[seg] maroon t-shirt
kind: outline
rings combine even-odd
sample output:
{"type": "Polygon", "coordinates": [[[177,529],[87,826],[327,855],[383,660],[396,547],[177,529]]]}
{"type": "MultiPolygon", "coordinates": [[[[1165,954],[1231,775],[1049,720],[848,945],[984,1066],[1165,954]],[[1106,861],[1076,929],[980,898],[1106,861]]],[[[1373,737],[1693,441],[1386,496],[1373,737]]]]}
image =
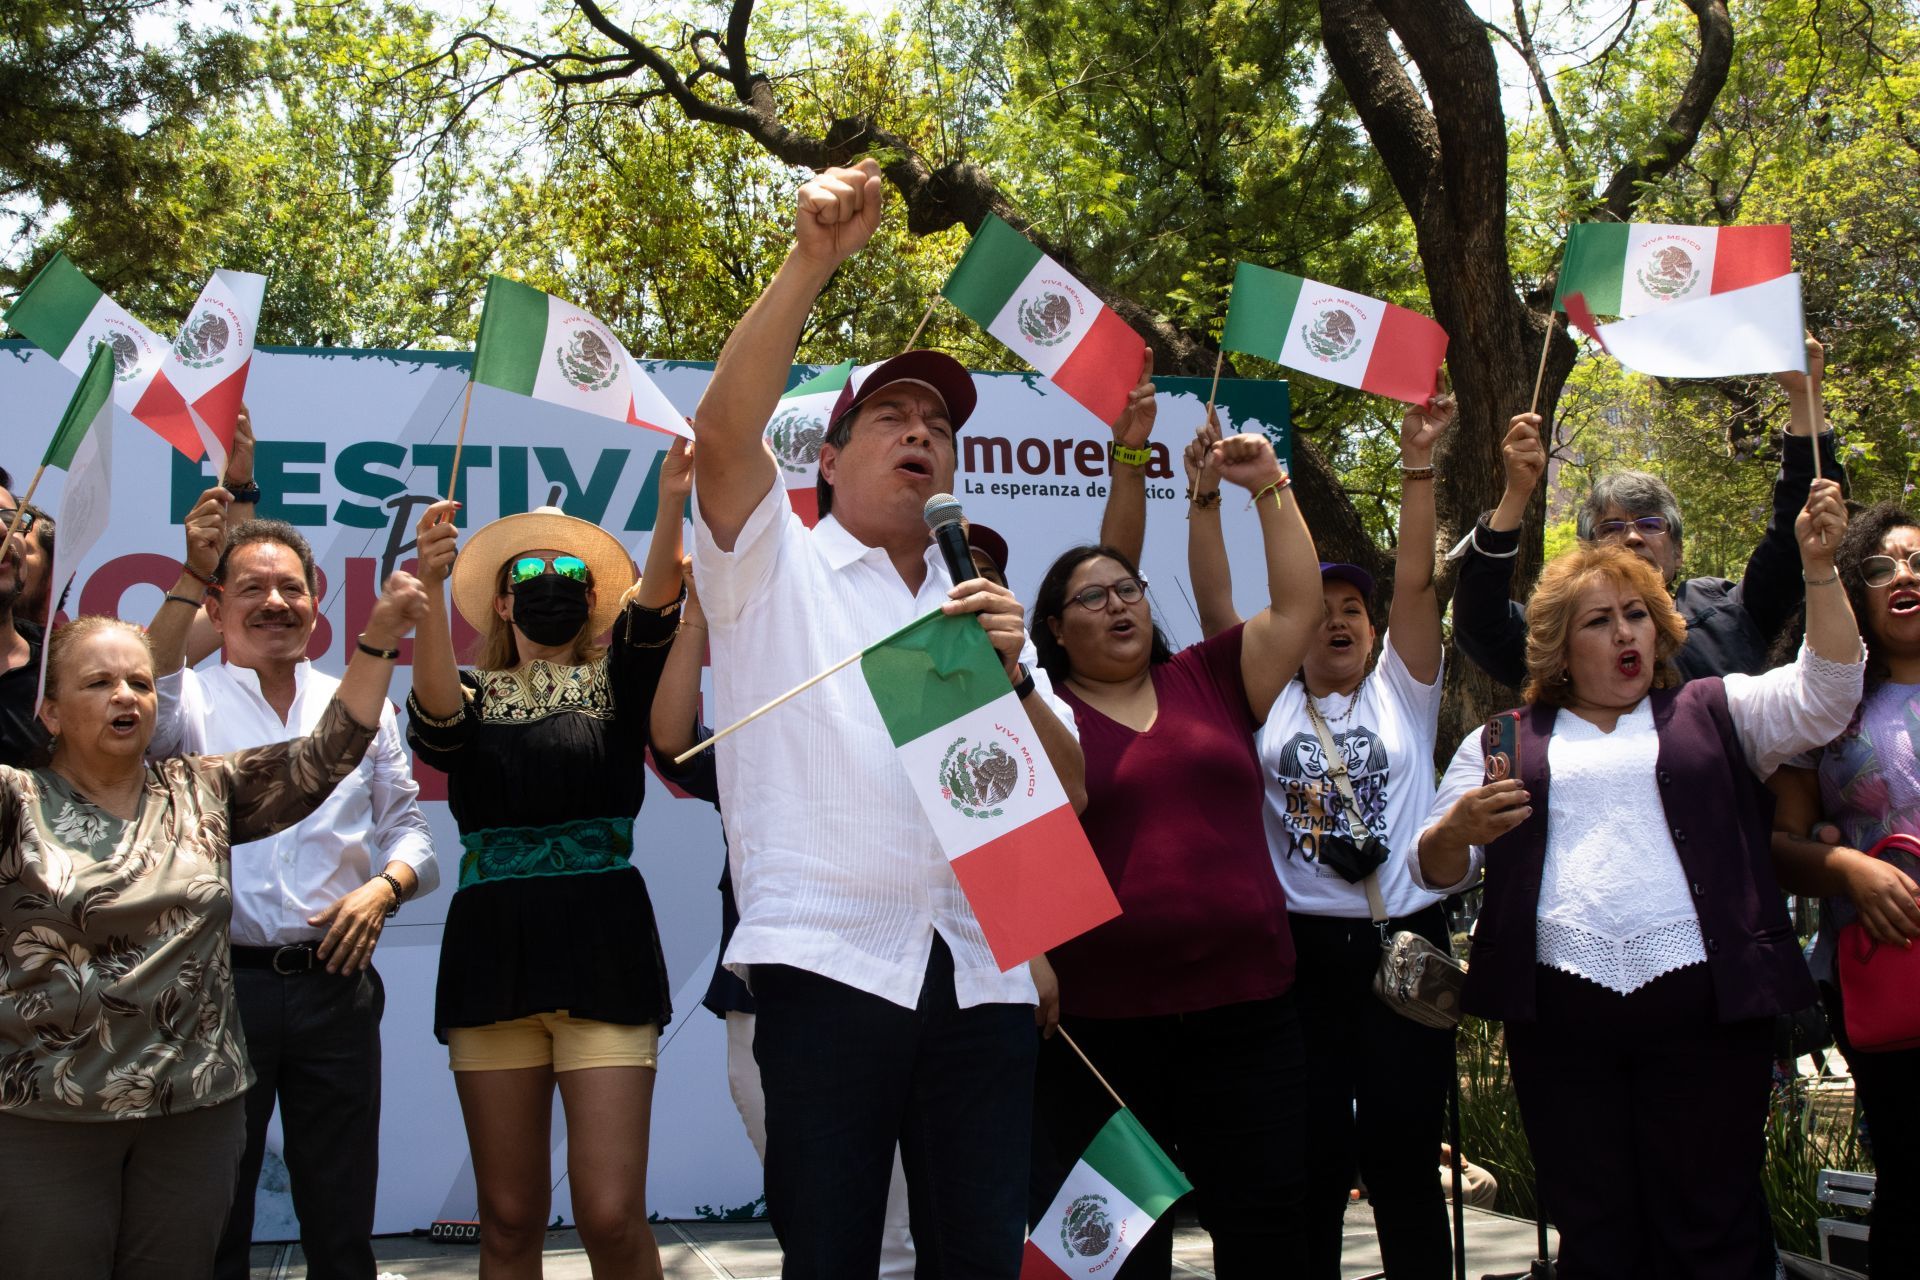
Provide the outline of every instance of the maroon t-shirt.
{"type": "Polygon", "coordinates": [[[1055,688],[1074,710],[1085,757],[1089,802],[1081,821],[1122,907],[1122,915],[1050,951],[1065,1014],[1088,1017],[1136,1017],[1195,1011],[1281,995],[1292,986],[1295,962],[1282,889],[1271,862],[1261,816],[1263,782],[1254,742],[1257,722],[1249,709],[1240,674],[1242,628],[1234,627],[1150,669],[1158,702],[1157,720],[1139,734],[1086,704],[1062,683],[1055,688]]]}

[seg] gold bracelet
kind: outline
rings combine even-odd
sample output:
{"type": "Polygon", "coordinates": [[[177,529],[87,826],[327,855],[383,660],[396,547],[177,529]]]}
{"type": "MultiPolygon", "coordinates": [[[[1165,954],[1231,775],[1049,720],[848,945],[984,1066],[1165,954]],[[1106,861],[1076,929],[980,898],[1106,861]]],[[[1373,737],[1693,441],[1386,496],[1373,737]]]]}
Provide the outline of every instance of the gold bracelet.
{"type": "Polygon", "coordinates": [[[1432,480],[1435,475],[1435,468],[1431,465],[1420,467],[1410,467],[1402,465],[1400,469],[1404,480],[1432,480]]]}
{"type": "Polygon", "coordinates": [[[1809,587],[1831,585],[1839,581],[1840,576],[1836,567],[1832,573],[1827,577],[1818,580],[1806,578],[1803,570],[1803,581],[1805,586],[1809,587]]]}

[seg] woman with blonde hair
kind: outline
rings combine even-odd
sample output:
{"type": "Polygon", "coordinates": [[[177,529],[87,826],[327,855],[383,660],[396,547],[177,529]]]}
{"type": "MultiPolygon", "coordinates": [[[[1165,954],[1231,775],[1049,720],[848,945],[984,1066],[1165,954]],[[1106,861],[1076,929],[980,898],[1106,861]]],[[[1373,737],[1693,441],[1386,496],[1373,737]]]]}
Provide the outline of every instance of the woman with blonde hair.
{"type": "MultiPolygon", "coordinates": [[[[681,616],[681,510],[665,478],[644,577],[637,583],[625,548],[608,532],[550,507],[501,518],[472,534],[456,559],[450,502],[429,508],[418,531],[421,577],[428,587],[429,616],[416,643],[409,737],[421,760],[448,773],[448,804],[461,832],[460,883],[448,911],[435,1004],[435,1033],[447,1044],[469,1138],[479,1199],[482,1271],[492,1280],[538,1276],[550,1206],[549,1127],[555,1088],[565,1108],[573,1214],[595,1277],[659,1277],[661,1266],[645,1209],[646,1166],[660,1027],[670,1018],[669,988],[651,901],[630,856],[645,788],[645,753],[652,698],[681,616]],[[454,605],[481,636],[473,669],[456,670],[444,586],[451,570],[454,605]]],[[[677,441],[665,465],[677,473],[692,467],[691,445],[677,441]]]]}
{"type": "Polygon", "coordinates": [[[1439,892],[1461,892],[1485,874],[1484,903],[1474,935],[1463,1007],[1504,1024],[1513,1077],[1546,1211],[1561,1229],[1560,1276],[1765,1280],[1776,1264],[1760,1183],[1774,1015],[1805,1007],[1814,995],[1772,868],[1765,778],[1788,759],[1838,734],[1860,697],[1860,637],[1832,560],[1846,521],[1838,485],[1817,481],[1795,524],[1809,602],[1807,640],[1796,662],[1758,676],[1704,677],[1680,685],[1672,661],[1687,632],[1656,569],[1620,547],[1585,543],[1550,563],[1528,604],[1527,706],[1494,719],[1503,731],[1468,734],[1449,766],[1419,846],[1418,878],[1439,892]]]}
{"type": "Polygon", "coordinates": [[[52,632],[42,719],[53,735],[50,762],[37,769],[0,768],[0,1150],[0,1275],[85,1280],[205,1276],[211,1272],[245,1142],[245,1094],[253,1082],[238,1015],[228,952],[231,846],[267,837],[307,818],[358,765],[379,724],[397,645],[427,608],[418,582],[396,573],[373,610],[344,678],[311,735],[227,754],[144,759],[159,715],[152,652],[141,628],[106,616],[82,617],[52,632]]]}

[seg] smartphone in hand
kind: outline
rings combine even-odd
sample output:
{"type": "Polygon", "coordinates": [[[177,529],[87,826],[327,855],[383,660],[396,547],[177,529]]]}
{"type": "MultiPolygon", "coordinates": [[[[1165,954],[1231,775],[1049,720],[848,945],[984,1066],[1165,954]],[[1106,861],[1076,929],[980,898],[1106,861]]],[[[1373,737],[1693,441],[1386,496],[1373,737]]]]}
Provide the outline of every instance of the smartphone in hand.
{"type": "Polygon", "coordinates": [[[1483,730],[1483,759],[1485,763],[1484,782],[1489,784],[1520,775],[1519,709],[1496,714],[1488,720],[1483,730]]]}

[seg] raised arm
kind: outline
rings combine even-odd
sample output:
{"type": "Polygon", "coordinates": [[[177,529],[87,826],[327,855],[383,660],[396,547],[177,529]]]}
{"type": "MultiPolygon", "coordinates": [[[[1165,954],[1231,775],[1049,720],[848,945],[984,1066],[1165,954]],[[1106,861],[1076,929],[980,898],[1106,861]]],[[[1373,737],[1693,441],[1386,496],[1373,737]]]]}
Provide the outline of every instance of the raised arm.
{"type": "Polygon", "coordinates": [[[1806,502],[1814,475],[1815,451],[1820,453],[1824,478],[1844,480],[1820,403],[1824,356],[1822,345],[1810,336],[1805,340],[1810,372],[1787,371],[1772,375],[1789,399],[1790,423],[1782,443],[1780,466],[1774,482],[1768,524],[1751,553],[1734,596],[1752,620],[1759,634],[1770,638],[1778,633],[1805,598],[1794,532],[1795,519],[1806,502]]]}
{"type": "Polygon", "coordinates": [[[776,480],[776,464],[763,446],[762,435],[784,385],[807,317],[836,268],[868,242],[879,223],[883,201],[879,165],[870,158],[851,168],[828,168],[799,188],[794,243],[771,283],[739,322],[724,347],[695,416],[695,433],[703,448],[697,494],[702,516],[722,552],[731,550],[745,522],[776,480]]]}
{"type": "Polygon", "coordinates": [[[449,720],[461,712],[464,702],[453,645],[446,584],[457,549],[458,531],[452,519],[456,504],[448,499],[427,506],[416,527],[416,550],[420,584],[426,599],[425,613],[414,642],[412,701],[422,712],[436,720],[449,720]]]}
{"type": "Polygon", "coordinates": [[[1525,680],[1526,617],[1523,606],[1512,599],[1513,566],[1520,539],[1519,531],[1530,497],[1544,473],[1547,457],[1541,438],[1542,420],[1538,414],[1515,414],[1502,445],[1506,480],[1502,501],[1493,513],[1476,523],[1464,547],[1453,598],[1454,637],[1463,653],[1496,681],[1518,688],[1525,680]]]}
{"type": "MultiPolygon", "coordinates": [[[[357,648],[326,712],[312,734],[212,759],[229,774],[230,844],[239,844],[267,837],[308,817],[358,764],[378,730],[394,662],[357,648]]],[[[363,632],[368,648],[393,650],[427,613],[427,595],[413,576],[396,572],[389,578],[363,632]]]]}
{"type": "Polygon", "coordinates": [[[697,594],[691,559],[686,559],[681,567],[686,596],[680,623],[657,686],[650,714],[650,744],[656,766],[662,775],[691,794],[710,803],[718,803],[717,777],[713,747],[708,748],[679,766],[674,759],[706,734],[700,716],[700,681],[707,650],[708,632],[697,594]]]}
{"type": "Polygon", "coordinates": [[[1139,380],[1129,394],[1127,405],[1112,425],[1113,437],[1110,453],[1110,487],[1103,514],[1099,542],[1122,551],[1137,565],[1143,550],[1146,516],[1145,478],[1146,458],[1123,462],[1119,450],[1147,450],[1157,413],[1156,390],[1152,381],[1152,352],[1144,352],[1139,380]]]}
{"type": "Polygon", "coordinates": [[[205,490],[184,521],[186,548],[179,577],[164,598],[148,627],[148,638],[153,651],[155,676],[160,678],[181,670],[194,621],[202,616],[201,609],[224,545],[231,494],[221,486],[205,490]]]}
{"type": "Polygon", "coordinates": [[[1182,454],[1188,481],[1188,562],[1190,581],[1203,634],[1209,638],[1242,622],[1233,603],[1231,571],[1222,532],[1220,477],[1214,462],[1213,447],[1222,439],[1217,416],[1211,411],[1182,454]]]}
{"type": "Polygon", "coordinates": [[[1395,586],[1389,614],[1389,640],[1412,676],[1423,685],[1432,685],[1440,675],[1443,641],[1434,569],[1435,505],[1432,459],[1438,440],[1455,418],[1456,404],[1450,395],[1435,395],[1424,407],[1408,410],[1401,426],[1402,462],[1402,500],[1396,557],[1395,586]]]}
{"type": "Polygon", "coordinates": [[[1908,947],[1920,933],[1920,887],[1896,866],[1836,842],[1840,832],[1829,824],[1822,824],[1818,778],[1813,770],[1790,766],[1779,769],[1767,782],[1776,799],[1772,848],[1774,870],[1782,888],[1791,892],[1850,900],[1869,934],[1878,943],[1908,947]]]}
{"type": "Polygon", "coordinates": [[[1242,681],[1255,719],[1263,721],[1278,693],[1298,671],[1314,630],[1321,625],[1325,610],[1315,546],[1290,487],[1290,482],[1265,435],[1243,433],[1218,442],[1211,452],[1221,478],[1251,493],[1260,522],[1267,572],[1269,605],[1245,623],[1242,642],[1242,681]]]}
{"type": "Polygon", "coordinates": [[[682,526],[686,501],[691,493],[694,463],[694,443],[683,438],[675,438],[662,464],[655,521],[647,556],[633,600],[645,608],[660,609],[673,602],[681,593],[683,548],[682,526]]]}

